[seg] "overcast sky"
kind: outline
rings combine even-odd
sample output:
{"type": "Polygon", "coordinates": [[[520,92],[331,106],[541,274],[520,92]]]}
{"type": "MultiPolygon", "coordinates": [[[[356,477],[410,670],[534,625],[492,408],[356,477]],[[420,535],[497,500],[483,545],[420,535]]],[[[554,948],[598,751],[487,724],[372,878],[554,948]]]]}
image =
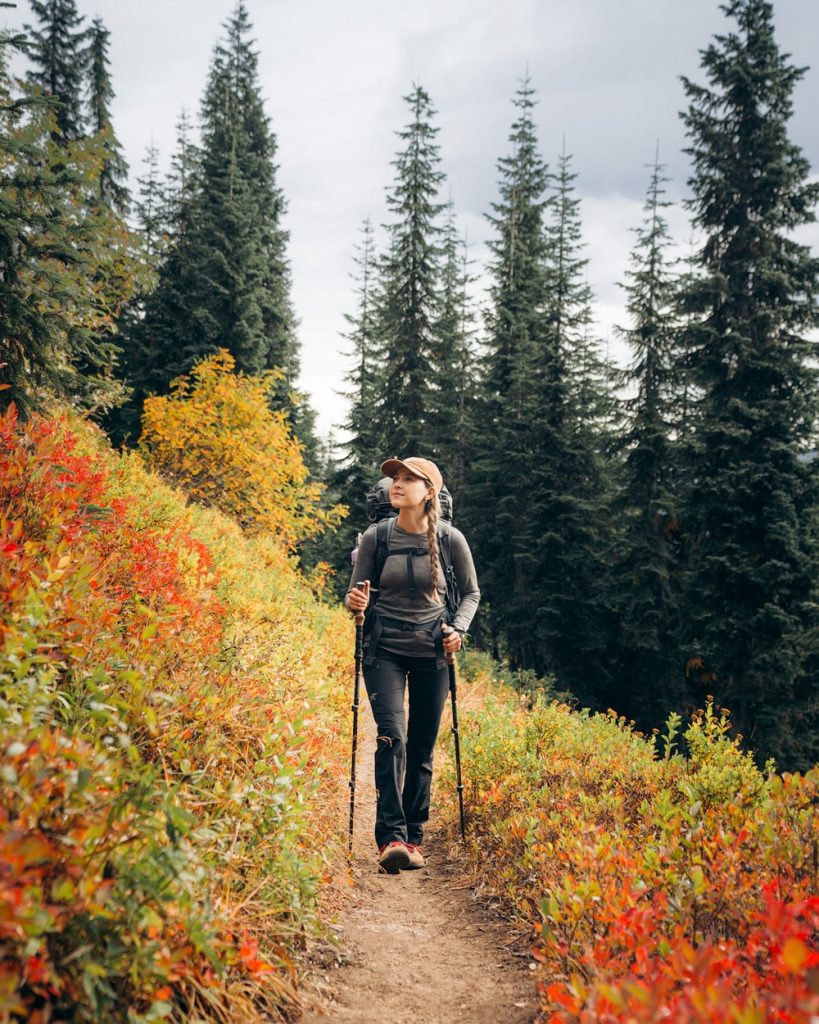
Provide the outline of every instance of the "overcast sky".
{"type": "MultiPolygon", "coordinates": [[[[303,388],[311,394],[323,435],[344,418],[344,401],[335,394],[344,370],[343,314],[353,310],[352,254],[364,216],[383,224],[398,131],[409,118],[402,98],[416,81],[426,87],[436,108],[442,159],[461,229],[466,230],[479,268],[485,263],[488,226],[484,216],[496,195],[497,157],[507,154],[513,95],[527,67],[539,99],[536,116],[543,156],[552,163],[564,143],[574,159],[599,334],[621,361],[624,355],[611,326],[623,322],[621,282],[644,196],[656,144],[672,178],[668,197],[678,200],[686,194],[687,158],[681,153],[685,140],[678,113],[685,104],[680,74],[702,80],[698,51],[730,25],[715,0],[394,0],[246,0],[259,49],[262,90],[278,141],[279,182],[287,199],[294,303],[300,322],[303,388]]],[[[151,140],[159,147],[164,166],[173,151],[175,124],[182,107],[197,115],[212,50],[235,0],[76,0],[81,14],[101,17],[111,33],[114,126],[135,178],[151,140]]],[[[778,42],[798,65],[818,64],[797,86],[791,136],[819,170],[819,138],[816,115],[819,80],[819,1],[774,0],[778,42]]],[[[26,0],[19,0],[18,11],[0,13],[0,23],[17,27],[30,18],[26,0]]],[[[689,238],[688,216],[677,208],[668,217],[681,244],[689,238]]],[[[819,230],[813,226],[802,234],[819,250],[819,230]]]]}

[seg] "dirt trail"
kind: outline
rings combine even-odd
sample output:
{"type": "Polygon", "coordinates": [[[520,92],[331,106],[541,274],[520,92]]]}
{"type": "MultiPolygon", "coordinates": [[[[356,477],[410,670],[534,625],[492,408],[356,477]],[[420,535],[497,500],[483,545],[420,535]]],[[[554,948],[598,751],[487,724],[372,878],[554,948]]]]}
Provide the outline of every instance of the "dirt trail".
{"type": "Polygon", "coordinates": [[[514,935],[509,925],[481,903],[467,878],[459,874],[457,862],[447,859],[446,842],[433,826],[436,812],[434,778],[431,822],[424,839],[427,867],[390,876],[377,874],[373,833],[375,798],[372,768],[375,732],[367,704],[362,702],[360,724],[365,729],[358,753],[354,855],[352,867],[353,885],[333,929],[340,945],[320,944],[310,950],[303,1024],[363,1024],[375,1021],[396,1024],[530,1024],[538,1007],[526,936],[514,935]]]}

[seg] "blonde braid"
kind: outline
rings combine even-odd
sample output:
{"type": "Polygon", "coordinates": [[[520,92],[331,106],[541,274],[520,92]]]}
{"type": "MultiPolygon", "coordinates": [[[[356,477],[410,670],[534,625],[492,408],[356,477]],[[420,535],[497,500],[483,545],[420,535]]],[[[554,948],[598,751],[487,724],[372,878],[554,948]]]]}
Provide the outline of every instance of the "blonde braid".
{"type": "Polygon", "coordinates": [[[426,503],[425,509],[428,515],[427,540],[431,568],[432,584],[432,591],[430,598],[432,603],[437,602],[438,596],[439,566],[439,555],[437,539],[437,527],[440,511],[438,495],[434,494],[426,503]]]}

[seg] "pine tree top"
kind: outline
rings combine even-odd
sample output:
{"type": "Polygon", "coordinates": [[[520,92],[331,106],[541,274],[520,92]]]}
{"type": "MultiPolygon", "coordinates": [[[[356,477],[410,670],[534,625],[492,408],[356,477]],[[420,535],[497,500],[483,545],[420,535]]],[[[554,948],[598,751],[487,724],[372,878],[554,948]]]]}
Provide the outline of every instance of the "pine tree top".
{"type": "Polygon", "coordinates": [[[57,113],[57,135],[64,143],[82,137],[85,128],[82,106],[82,96],[87,64],[87,30],[83,28],[84,19],[77,11],[75,0],[29,0],[32,11],[39,23],[39,27],[25,24],[31,38],[28,49],[33,65],[28,75],[29,83],[40,88],[55,101],[57,113]]]}
{"type": "Polygon", "coordinates": [[[127,186],[128,167],[112,125],[110,105],[115,95],[110,77],[108,52],[110,43],[110,34],[100,18],[95,18],[89,31],[89,44],[87,58],[89,77],[88,88],[91,132],[103,136],[106,155],[100,179],[100,194],[102,201],[122,215],[126,215],[130,202],[130,196],[127,186]]]}
{"type": "Polygon", "coordinates": [[[814,221],[819,183],[809,180],[810,164],[788,136],[787,127],[792,111],[792,91],[806,69],[794,67],[776,45],[772,5],[765,0],[735,0],[722,7],[737,23],[737,30],[717,36],[700,54],[707,81],[704,86],[683,78],[690,104],[682,116],[691,143],[687,150],[693,160],[689,206],[705,239],[696,259],[700,272],[689,281],[684,294],[684,310],[694,317],[687,332],[692,364],[696,366],[699,384],[708,391],[717,380],[733,392],[748,387],[767,389],[767,399],[792,393],[792,375],[785,371],[791,359],[804,367],[795,376],[803,378],[814,347],[804,335],[817,322],[816,297],[819,280],[819,261],[791,237],[795,227],[814,221]],[[767,373],[779,379],[777,384],[761,382],[767,373]]]}

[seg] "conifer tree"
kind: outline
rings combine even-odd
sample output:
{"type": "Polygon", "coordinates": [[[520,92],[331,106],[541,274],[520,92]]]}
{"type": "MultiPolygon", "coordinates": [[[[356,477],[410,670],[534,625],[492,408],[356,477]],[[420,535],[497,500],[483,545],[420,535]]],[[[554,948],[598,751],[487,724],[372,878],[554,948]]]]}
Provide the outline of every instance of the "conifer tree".
{"type": "Polygon", "coordinates": [[[0,407],[13,400],[24,415],[44,405],[55,395],[87,408],[103,409],[118,399],[122,388],[110,376],[115,353],[111,327],[116,311],[129,299],[138,283],[138,271],[130,252],[130,237],[124,223],[108,210],[95,208],[89,200],[98,190],[97,165],[101,153],[96,139],[65,142],[57,127],[54,98],[34,98],[29,91],[16,95],[5,68],[7,48],[23,49],[25,37],[0,36],[0,310],[0,407]]]}
{"type": "Polygon", "coordinates": [[[114,96],[109,67],[108,53],[110,34],[99,17],[92,22],[88,57],[89,75],[90,130],[102,137],[105,156],[100,177],[100,199],[123,217],[128,211],[130,200],[127,184],[128,168],[111,122],[110,104],[114,96]]]}
{"type": "Polygon", "coordinates": [[[631,363],[619,381],[634,395],[622,402],[625,421],[619,443],[624,455],[615,510],[621,530],[612,554],[613,599],[619,624],[618,709],[646,726],[658,724],[668,712],[682,706],[682,676],[675,648],[678,595],[674,586],[678,501],[674,463],[674,434],[680,390],[674,362],[676,280],[668,264],[670,240],[664,211],[666,207],[663,168],[656,156],[646,197],[642,224],[637,229],[625,286],[630,327],[617,329],[631,350],[631,363]]]}
{"type": "MultiPolygon", "coordinates": [[[[135,445],[139,437],[142,406],[147,395],[166,393],[171,381],[189,370],[196,361],[199,350],[195,347],[197,317],[195,267],[189,256],[195,243],[199,187],[199,150],[191,140],[191,123],[187,112],[182,110],[176,126],[176,147],[167,181],[162,185],[152,184],[150,205],[156,228],[164,227],[166,242],[155,266],[147,258],[146,263],[154,272],[147,289],[124,311],[120,323],[122,352],[119,361],[120,375],[130,394],[127,403],[110,414],[104,424],[114,442],[135,445]]],[[[139,219],[141,230],[148,226],[139,219]]]]}
{"type": "Polygon", "coordinates": [[[606,654],[612,628],[604,551],[609,541],[609,483],[604,454],[610,443],[611,402],[608,385],[610,374],[592,334],[591,293],[586,274],[579,201],[574,188],[575,175],[565,149],[559,159],[549,218],[545,226],[545,293],[543,303],[543,339],[530,396],[530,417],[535,420],[528,511],[533,532],[528,551],[533,581],[530,598],[538,611],[530,625],[537,656],[535,668],[554,670],[561,682],[590,703],[612,704],[610,665],[606,654]]]}
{"type": "Polygon", "coordinates": [[[546,400],[551,409],[563,407],[565,382],[560,353],[551,346],[546,328],[545,223],[553,201],[548,192],[551,177],[539,153],[534,122],[534,91],[527,76],[515,95],[516,117],[509,136],[512,152],[498,161],[499,195],[488,218],[495,231],[491,243],[491,306],[487,319],[487,345],[478,415],[481,428],[475,439],[477,449],[468,501],[473,517],[471,533],[480,552],[482,588],[485,594],[483,621],[489,621],[497,650],[505,644],[515,663],[529,668],[539,664],[530,626],[535,563],[532,506],[534,433],[544,424],[535,424],[533,414],[539,398],[546,400]],[[541,380],[538,397],[533,394],[536,375],[541,380]],[[545,394],[549,386],[554,390],[551,398],[545,394]]]}
{"type": "Polygon", "coordinates": [[[439,130],[432,122],[435,112],[426,90],[417,85],[404,98],[411,110],[411,121],[398,134],[404,145],[392,165],[396,168],[395,182],[387,194],[387,206],[394,219],[388,226],[389,244],[380,267],[381,291],[379,330],[385,349],[383,381],[389,382],[389,390],[382,388],[376,412],[383,455],[422,454],[429,439],[429,424],[432,402],[436,324],[439,316],[439,293],[441,228],[438,220],[444,205],[437,200],[443,178],[436,136],[439,130]]]}
{"type": "Polygon", "coordinates": [[[348,438],[339,445],[341,461],[336,475],[339,483],[343,480],[342,499],[350,508],[352,516],[361,521],[365,495],[377,480],[382,446],[377,427],[376,410],[383,377],[380,364],[382,355],[377,333],[376,280],[376,255],[372,222],[367,218],[364,222],[354,261],[357,268],[357,307],[354,314],[344,314],[349,328],[345,336],[351,345],[349,370],[344,377],[347,387],[343,393],[349,402],[348,416],[341,428],[348,438]]]}
{"type": "Polygon", "coordinates": [[[250,38],[251,28],[244,0],[240,0],[227,24],[227,39],[216,46],[202,106],[201,191],[198,230],[202,251],[196,258],[203,347],[224,343],[236,358],[237,368],[252,374],[274,366],[284,372],[279,392],[281,406],[286,405],[288,392],[295,384],[298,368],[293,315],[289,298],[289,270],[285,254],[287,236],[280,224],[285,202],[275,180],[276,143],[263,107],[258,78],[258,57],[250,38]]]}
{"type": "Polygon", "coordinates": [[[137,243],[135,249],[143,267],[144,281],[143,288],[122,311],[118,320],[120,353],[116,372],[128,390],[125,401],[106,415],[102,424],[114,444],[135,443],[139,435],[139,425],[142,403],[147,393],[144,381],[149,365],[149,355],[143,346],[143,325],[149,296],[157,284],[159,268],[166,255],[170,237],[167,190],[159,175],[158,150],[152,143],[148,148],[143,162],[145,171],[137,180],[138,188],[134,208],[137,243]]]}
{"type": "Polygon", "coordinates": [[[40,27],[25,25],[30,37],[28,52],[34,66],[28,74],[28,83],[42,89],[45,95],[53,98],[56,105],[55,137],[64,144],[82,137],[85,132],[85,120],[83,114],[83,91],[87,62],[87,31],[83,27],[83,17],[78,13],[75,0],[28,0],[40,27]]]}
{"type": "Polygon", "coordinates": [[[146,300],[145,314],[132,340],[132,381],[137,410],[146,394],[166,392],[173,378],[188,371],[198,359],[223,347],[233,355],[238,371],[254,374],[273,368],[281,371],[270,394],[273,407],[287,410],[291,424],[304,446],[304,456],[313,471],[318,457],[313,428],[313,413],[294,385],[299,366],[294,314],[289,300],[290,276],[286,255],[287,235],[280,224],[285,202],[276,181],[276,141],[263,108],[258,78],[258,57],[250,38],[251,28],[245,4],[240,0],[226,26],[226,38],[216,45],[202,105],[202,146],[191,143],[187,121],[181,127],[177,153],[167,190],[169,239],[156,288],[146,300]]]}
{"type": "Polygon", "coordinates": [[[686,308],[686,295],[698,281],[699,275],[697,246],[693,226],[687,245],[687,254],[679,259],[682,269],[679,275],[677,293],[675,297],[675,314],[678,327],[675,336],[673,363],[674,374],[677,380],[677,400],[674,412],[674,431],[677,449],[684,451],[688,439],[693,417],[694,397],[696,391],[686,353],[686,346],[690,340],[693,344],[694,333],[692,329],[699,319],[689,304],[686,308]]]}
{"type": "Polygon", "coordinates": [[[689,677],[696,696],[709,691],[732,710],[736,725],[759,753],[772,753],[790,765],[800,760],[808,715],[816,723],[817,682],[803,679],[807,640],[817,624],[812,604],[817,561],[807,527],[808,463],[800,458],[815,439],[817,416],[816,344],[809,337],[817,321],[816,289],[819,261],[791,235],[795,228],[813,220],[819,185],[809,180],[809,164],[787,135],[794,87],[805,72],[780,52],[774,37],[772,4],[765,0],[731,0],[722,7],[737,27],[718,37],[700,54],[706,85],[683,79],[690,106],[683,114],[693,162],[691,210],[705,241],[698,255],[700,274],[684,293],[685,308],[693,315],[684,346],[697,397],[686,454],[687,484],[684,525],[688,541],[686,615],[689,677]]]}
{"type": "Polygon", "coordinates": [[[346,420],[338,427],[344,437],[332,452],[324,478],[328,481],[327,500],[345,505],[349,513],[336,529],[325,531],[317,540],[301,546],[300,553],[304,565],[311,566],[323,561],[331,566],[336,574],[332,584],[340,597],[345,593],[349,577],[350,555],[355,546],[356,536],[366,525],[366,495],[379,478],[383,452],[375,415],[375,407],[382,380],[380,361],[382,353],[377,336],[377,256],[371,220],[367,217],[362,225],[360,240],[355,248],[353,277],[356,283],[356,304],[354,312],[344,314],[348,329],[343,336],[349,344],[349,368],[344,375],[345,388],[340,392],[348,401],[346,420]]]}
{"type": "Polygon", "coordinates": [[[440,311],[435,330],[437,349],[434,355],[434,388],[432,394],[429,435],[429,451],[441,467],[451,493],[462,500],[472,455],[478,382],[475,315],[469,289],[476,279],[471,272],[466,239],[459,237],[451,201],[442,237],[442,263],[440,289],[440,311]]]}
{"type": "Polygon", "coordinates": [[[605,433],[612,417],[611,384],[611,370],[600,354],[598,341],[593,337],[592,294],[587,275],[588,260],[583,254],[583,248],[580,200],[575,191],[576,174],[571,168],[572,156],[565,152],[565,141],[563,151],[558,159],[551,219],[547,227],[548,246],[546,260],[549,285],[548,322],[556,345],[563,352],[571,396],[570,405],[587,427],[605,433]]]}
{"type": "Polygon", "coordinates": [[[167,217],[167,195],[159,170],[159,150],[152,142],[147,148],[143,163],[145,172],[137,179],[138,191],[134,206],[137,227],[140,234],[142,250],[149,265],[156,271],[160,263],[167,246],[169,235],[169,229],[167,217]]]}
{"type": "Polygon", "coordinates": [[[172,157],[170,171],[164,186],[165,218],[169,231],[175,243],[184,240],[192,229],[192,209],[197,198],[201,182],[200,168],[201,156],[200,148],[193,140],[194,125],[191,117],[186,108],[182,108],[176,124],[176,147],[172,157]]]}

